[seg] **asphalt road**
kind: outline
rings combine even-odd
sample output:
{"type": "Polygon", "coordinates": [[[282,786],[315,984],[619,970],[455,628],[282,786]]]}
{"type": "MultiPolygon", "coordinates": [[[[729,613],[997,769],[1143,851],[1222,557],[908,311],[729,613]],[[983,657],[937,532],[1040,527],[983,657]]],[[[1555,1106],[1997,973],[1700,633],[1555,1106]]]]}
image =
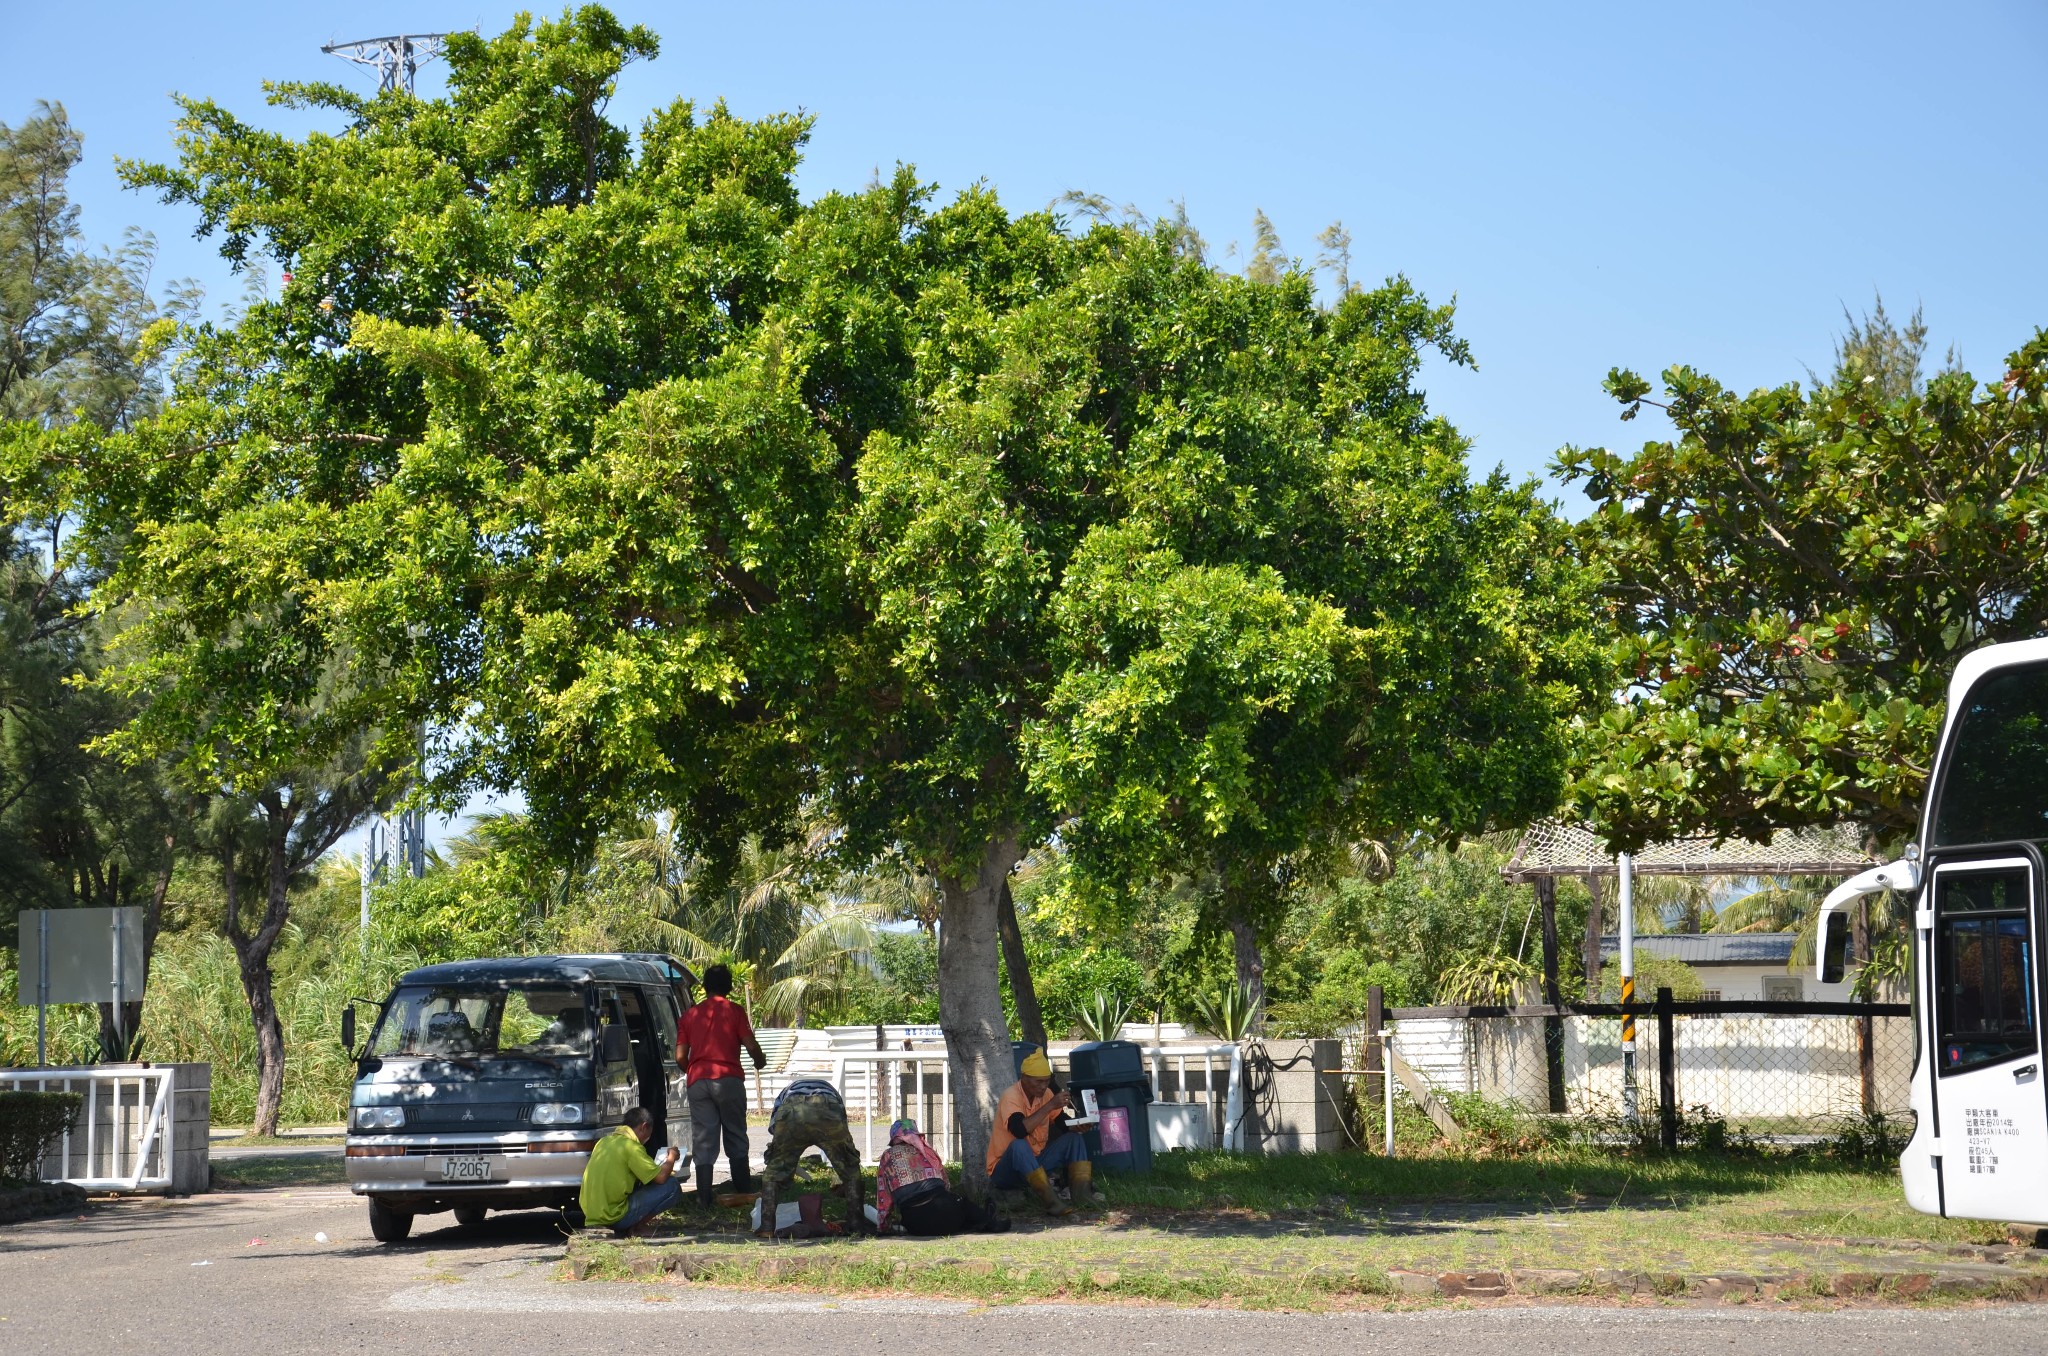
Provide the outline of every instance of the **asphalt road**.
{"type": "Polygon", "coordinates": [[[1857,1310],[1792,1314],[1701,1308],[1492,1307],[1472,1310],[1318,1316],[1100,1306],[1025,1306],[985,1310],[968,1303],[908,1300],[855,1301],[752,1295],[680,1287],[558,1282],[549,1278],[561,1248],[549,1216],[499,1216],[473,1231],[432,1216],[406,1246],[386,1249],[369,1240],[362,1204],[340,1190],[293,1189],[119,1204],[91,1215],[0,1228],[0,1353],[294,1353],[458,1356],[710,1346],[734,1356],[813,1356],[820,1350],[887,1351],[892,1356],[1039,1356],[1052,1347],[1101,1356],[1299,1356],[1308,1351],[1564,1356],[1698,1356],[1702,1353],[1768,1356],[1972,1356],[2048,1349],[2048,1306],[1946,1310],[1857,1310]]]}

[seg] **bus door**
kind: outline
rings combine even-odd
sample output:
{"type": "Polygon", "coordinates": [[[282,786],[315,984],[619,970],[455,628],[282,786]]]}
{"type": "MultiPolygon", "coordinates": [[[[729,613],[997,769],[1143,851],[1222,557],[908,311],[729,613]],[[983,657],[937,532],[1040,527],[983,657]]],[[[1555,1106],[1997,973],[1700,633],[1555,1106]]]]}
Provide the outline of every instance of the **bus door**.
{"type": "Polygon", "coordinates": [[[2030,846],[1993,849],[1960,859],[1946,855],[1935,863],[1931,885],[1933,1081],[1943,1214],[1967,1218],[2048,1220],[2048,1081],[2043,1078],[2039,973],[2043,877],[2041,858],[2030,846]]]}

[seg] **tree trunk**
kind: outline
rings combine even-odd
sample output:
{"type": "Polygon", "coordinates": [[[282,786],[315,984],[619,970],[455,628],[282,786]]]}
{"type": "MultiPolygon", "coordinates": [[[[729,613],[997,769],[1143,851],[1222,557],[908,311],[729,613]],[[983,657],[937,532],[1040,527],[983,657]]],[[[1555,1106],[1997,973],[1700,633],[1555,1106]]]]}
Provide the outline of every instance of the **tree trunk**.
{"type": "Polygon", "coordinates": [[[281,1113],[285,1060],[285,1050],[280,1021],[274,999],[272,977],[267,946],[260,957],[239,958],[241,977],[257,1038],[258,1086],[251,1131],[254,1135],[273,1136],[278,1133],[281,1113]]]}
{"type": "Polygon", "coordinates": [[[1013,838],[987,843],[973,879],[935,872],[941,892],[938,962],[942,1032],[946,1038],[958,1145],[965,1185],[979,1197],[987,1188],[986,1156],[995,1104],[1015,1078],[997,971],[1000,900],[1009,872],[1021,855],[1013,838]]]}
{"type": "Polygon", "coordinates": [[[253,1134],[274,1136],[279,1129],[285,1069],[285,1047],[274,997],[270,958],[288,917],[290,870],[287,846],[295,808],[274,790],[259,798],[266,818],[263,871],[265,907],[261,923],[253,933],[244,929],[240,914],[240,880],[231,839],[224,855],[226,907],[223,929],[236,952],[239,971],[257,1037],[257,1091],[252,1128],[253,1134]]]}
{"type": "Polygon", "coordinates": [[[1247,1030],[1255,1034],[1263,1028],[1266,996],[1262,958],[1256,930],[1250,923],[1233,916],[1228,925],[1233,939],[1236,980],[1251,1012],[1247,1030]]]}
{"type": "Polygon", "coordinates": [[[1003,956],[1023,1040],[1043,1048],[1047,1047],[1048,1040],[1017,918],[1013,897],[1006,876],[999,893],[998,918],[1003,956]]]}
{"type": "Polygon", "coordinates": [[[125,1061],[135,1056],[146,997],[146,988],[160,931],[162,911],[176,867],[176,837],[167,835],[164,843],[166,857],[149,901],[144,907],[143,932],[143,957],[144,993],[121,1004],[118,1023],[114,1003],[98,1003],[100,1017],[100,1042],[103,1059],[125,1061]]]}
{"type": "Polygon", "coordinates": [[[1585,1000],[1590,1002],[1599,1001],[1600,991],[1601,951],[1603,903],[1602,877],[1589,876],[1587,882],[1590,898],[1582,950],[1582,961],[1585,978],[1585,1000]]]}

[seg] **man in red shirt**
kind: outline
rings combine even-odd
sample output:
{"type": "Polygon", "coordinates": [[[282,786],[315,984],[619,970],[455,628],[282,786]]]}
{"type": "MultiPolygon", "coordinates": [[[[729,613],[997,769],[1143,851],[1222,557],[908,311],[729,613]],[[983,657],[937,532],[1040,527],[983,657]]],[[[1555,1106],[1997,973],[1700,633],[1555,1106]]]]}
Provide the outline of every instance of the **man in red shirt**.
{"type": "Polygon", "coordinates": [[[677,1063],[685,1071],[692,1122],[692,1141],[699,1199],[706,1204],[713,1202],[712,1179],[721,1139],[729,1162],[733,1191],[751,1190],[744,1073],[739,1061],[743,1046],[759,1071],[767,1062],[744,1009],[728,998],[733,981],[729,966],[715,963],[702,975],[706,998],[683,1012],[677,1028],[677,1063]]]}

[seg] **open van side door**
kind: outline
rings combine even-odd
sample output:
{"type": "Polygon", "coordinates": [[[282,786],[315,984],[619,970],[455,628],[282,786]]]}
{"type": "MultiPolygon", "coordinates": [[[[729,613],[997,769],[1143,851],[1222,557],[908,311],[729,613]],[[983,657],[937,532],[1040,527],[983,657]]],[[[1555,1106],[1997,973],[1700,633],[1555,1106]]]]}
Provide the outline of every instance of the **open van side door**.
{"type": "Polygon", "coordinates": [[[2048,1079],[2043,1076],[2041,951],[2044,875],[2042,856],[2031,844],[2019,843],[1935,854],[1917,922],[1931,929],[1929,1029],[1942,1214],[1964,1218],[2048,1220],[2048,1172],[2041,1157],[2048,1148],[2048,1079]]]}
{"type": "Polygon", "coordinates": [[[600,1027],[597,1048],[597,1088],[600,1123],[608,1125],[619,1124],[626,1111],[640,1102],[638,1079],[630,1041],[630,1026],[617,986],[607,985],[599,988],[598,1001],[600,1027]],[[607,1060],[605,1032],[613,1030],[628,1034],[624,1058],[607,1060]]]}

